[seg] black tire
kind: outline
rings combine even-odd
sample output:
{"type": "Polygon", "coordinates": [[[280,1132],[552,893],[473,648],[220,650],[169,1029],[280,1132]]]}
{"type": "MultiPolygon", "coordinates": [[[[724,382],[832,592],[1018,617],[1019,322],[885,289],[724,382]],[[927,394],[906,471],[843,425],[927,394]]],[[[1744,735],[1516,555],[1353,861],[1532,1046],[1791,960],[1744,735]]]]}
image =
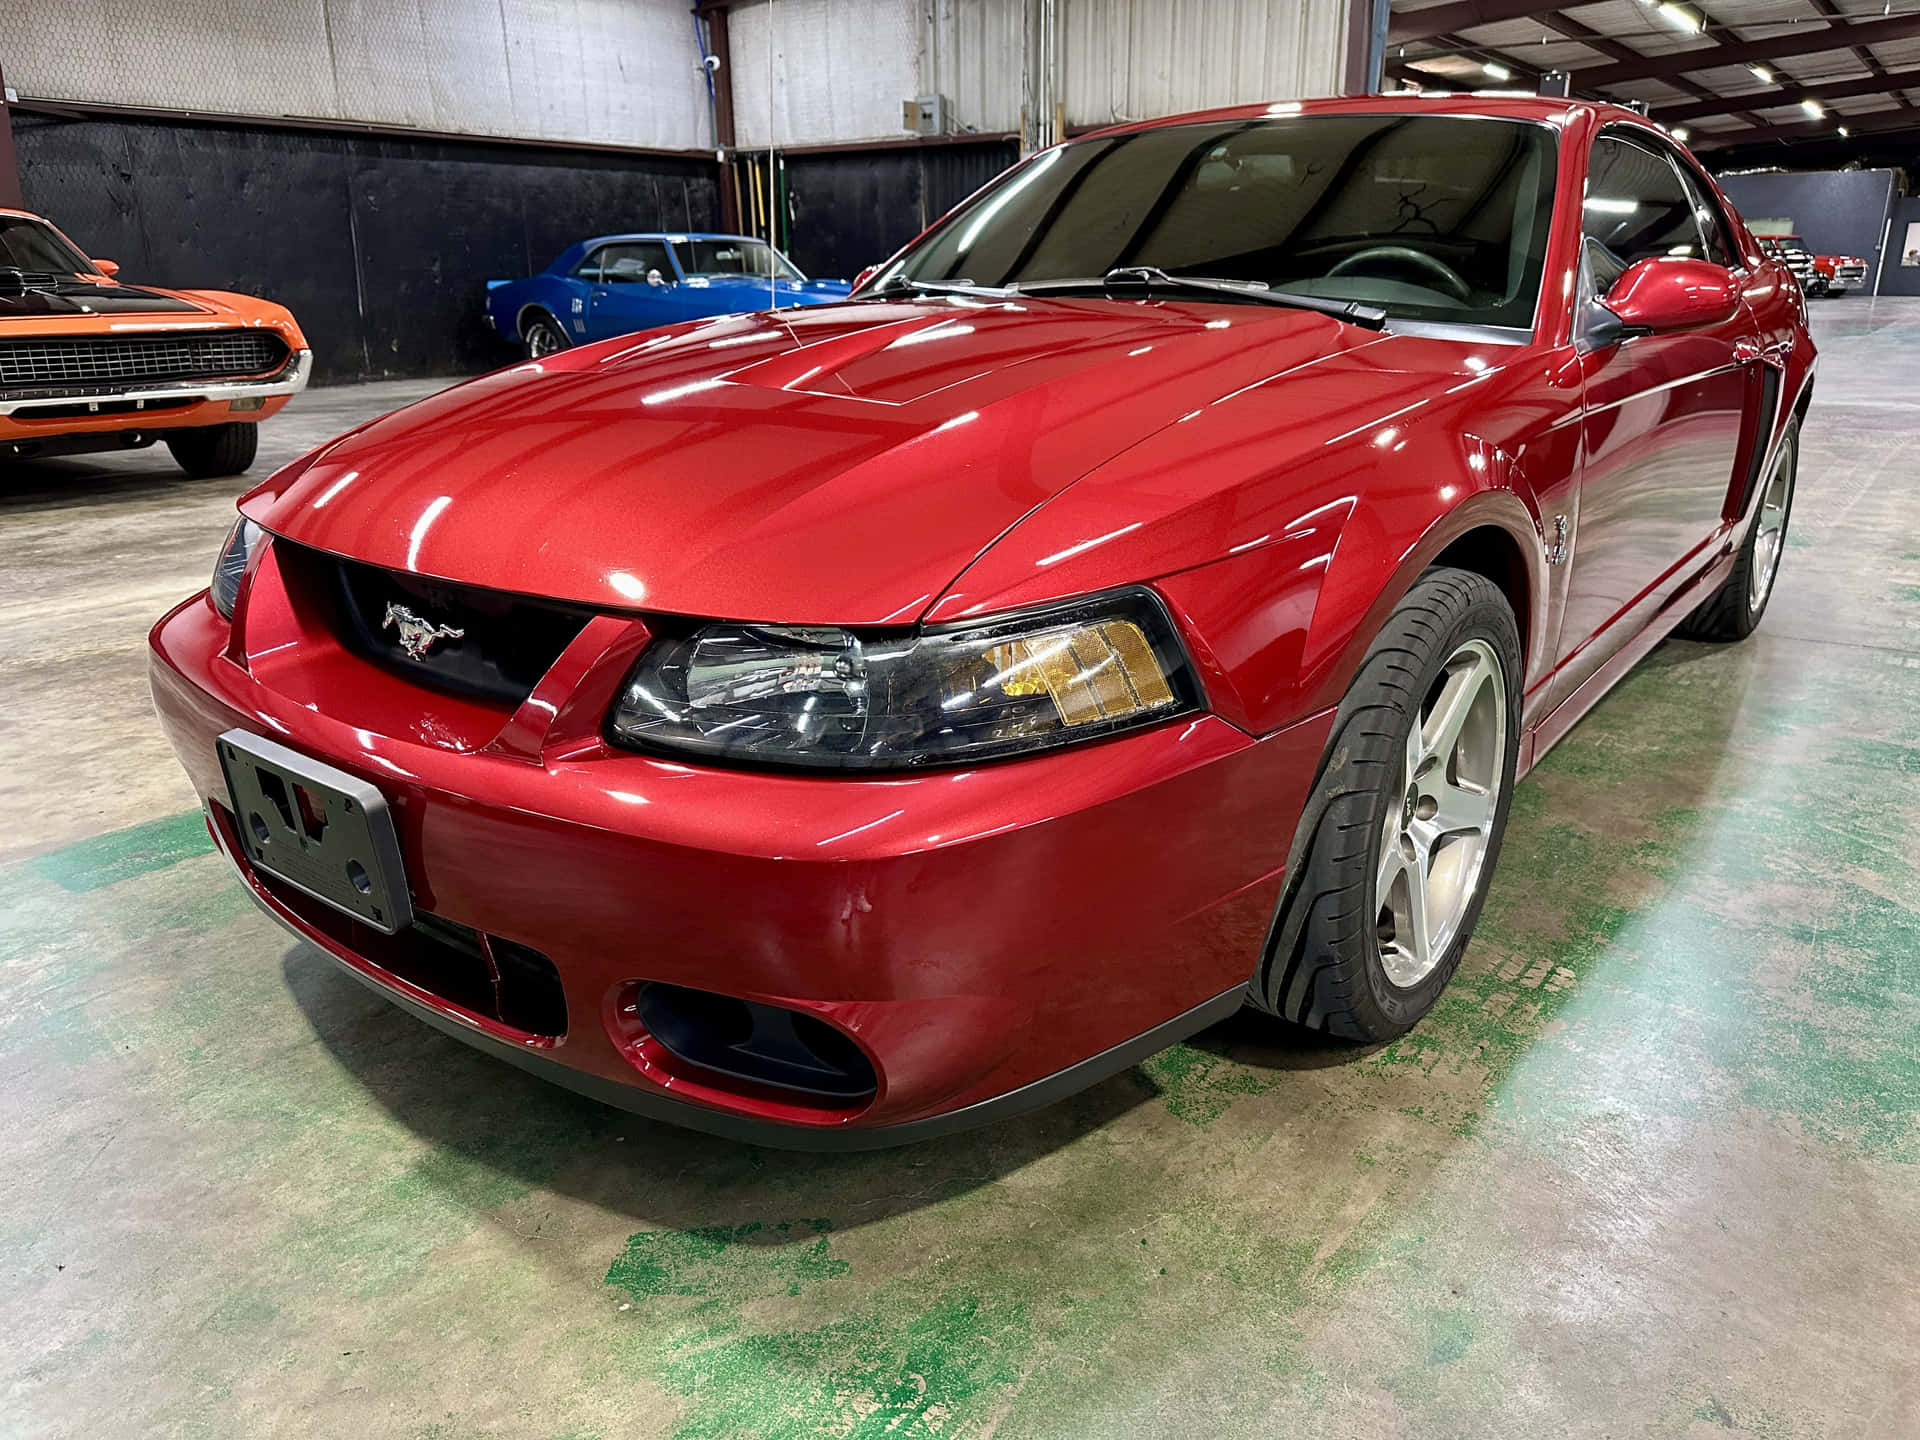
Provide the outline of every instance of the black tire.
{"type": "Polygon", "coordinates": [[[258,426],[251,422],[233,422],[220,425],[171,431],[164,436],[166,444],[176,462],[191,477],[205,479],[234,476],[244,473],[253,464],[258,448],[258,426]]]}
{"type": "Polygon", "coordinates": [[[528,357],[538,359],[570,347],[571,342],[559,322],[546,312],[536,312],[527,319],[523,328],[522,337],[528,357]]]}
{"type": "Polygon", "coordinates": [[[1480,914],[1507,822],[1519,746],[1522,656],[1515,614],[1498,588],[1480,574],[1440,567],[1426,573],[1387,619],[1338,709],[1319,775],[1290,854],[1288,886],[1250,993],[1257,1007],[1288,1020],[1359,1042],[1383,1042],[1406,1032],[1432,1007],[1454,972],[1480,914]],[[1416,718],[1439,694],[1448,666],[1470,641],[1498,659],[1504,688],[1504,726],[1491,819],[1464,910],[1430,971],[1405,988],[1390,978],[1382,950],[1383,897],[1374,894],[1388,828],[1406,803],[1404,758],[1416,718]]]}
{"type": "Polygon", "coordinates": [[[1679,627],[1679,633],[1688,638],[1718,642],[1736,642],[1753,633],[1764,614],[1776,584],[1778,565],[1783,552],[1797,480],[1799,418],[1790,421],[1772,466],[1763,473],[1752,502],[1754,512],[1731,574],[1719,589],[1695,609],[1679,627]],[[1777,539],[1772,542],[1771,556],[1762,556],[1763,522],[1769,519],[1769,501],[1784,476],[1784,494],[1778,513],[1777,539]],[[1763,563],[1772,566],[1763,589],[1755,596],[1755,568],[1763,563]]]}

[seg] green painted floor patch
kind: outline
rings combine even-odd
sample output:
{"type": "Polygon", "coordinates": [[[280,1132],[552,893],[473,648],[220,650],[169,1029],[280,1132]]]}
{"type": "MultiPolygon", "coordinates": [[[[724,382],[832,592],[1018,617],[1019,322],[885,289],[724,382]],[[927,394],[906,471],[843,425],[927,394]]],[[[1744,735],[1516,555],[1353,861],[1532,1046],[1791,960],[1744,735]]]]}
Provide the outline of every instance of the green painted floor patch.
{"type": "Polygon", "coordinates": [[[669,1363],[664,1377],[668,1388],[688,1399],[674,1440],[808,1440],[825,1435],[851,1440],[975,1433],[981,1428],[980,1402],[1019,1379],[1019,1362],[1031,1345],[1032,1334],[1025,1306],[989,1301],[954,1290],[900,1324],[875,1313],[811,1329],[740,1338],[692,1350],[669,1363]]]}
{"type": "Polygon", "coordinates": [[[635,1301],[665,1295],[690,1296],[733,1304],[757,1296],[781,1293],[797,1296],[808,1283],[845,1275],[849,1263],[830,1255],[829,1221],[818,1219],[765,1225],[757,1223],[703,1227],[686,1231],[646,1231],[633,1234],[607,1271],[606,1283],[627,1292],[635,1301]]]}
{"type": "Polygon", "coordinates": [[[213,849],[201,811],[192,810],[77,842],[24,862],[28,870],[72,893],[86,893],[208,853],[213,849]]]}

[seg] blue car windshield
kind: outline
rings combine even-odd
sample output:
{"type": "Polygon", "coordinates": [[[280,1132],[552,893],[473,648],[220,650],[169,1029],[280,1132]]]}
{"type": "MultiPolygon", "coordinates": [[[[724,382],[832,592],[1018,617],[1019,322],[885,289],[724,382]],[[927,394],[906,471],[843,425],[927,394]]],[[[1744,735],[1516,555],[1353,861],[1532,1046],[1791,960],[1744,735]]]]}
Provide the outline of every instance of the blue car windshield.
{"type": "Polygon", "coordinates": [[[766,278],[776,273],[780,279],[800,281],[806,277],[763,241],[730,238],[718,240],[697,239],[675,242],[675,251],[683,274],[689,278],[717,278],[743,275],[766,278]]]}

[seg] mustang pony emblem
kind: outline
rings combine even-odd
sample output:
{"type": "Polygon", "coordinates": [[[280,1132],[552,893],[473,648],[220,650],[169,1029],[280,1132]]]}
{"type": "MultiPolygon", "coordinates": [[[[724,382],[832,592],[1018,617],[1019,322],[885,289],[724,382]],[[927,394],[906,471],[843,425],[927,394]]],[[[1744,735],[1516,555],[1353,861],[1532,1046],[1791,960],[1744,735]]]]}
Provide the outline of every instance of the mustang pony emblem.
{"type": "Polygon", "coordinates": [[[412,659],[422,659],[440,639],[458,640],[464,636],[464,629],[436,624],[420,617],[404,606],[390,602],[386,606],[381,628],[397,627],[399,641],[406,655],[412,659]]]}

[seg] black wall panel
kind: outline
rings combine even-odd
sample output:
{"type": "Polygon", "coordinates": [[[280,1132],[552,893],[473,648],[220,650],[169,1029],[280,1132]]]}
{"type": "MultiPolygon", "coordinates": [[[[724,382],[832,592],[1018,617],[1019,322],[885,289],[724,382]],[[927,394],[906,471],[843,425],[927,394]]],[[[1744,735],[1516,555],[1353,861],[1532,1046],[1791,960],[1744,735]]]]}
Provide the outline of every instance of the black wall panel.
{"type": "Polygon", "coordinates": [[[892,149],[790,155],[786,160],[792,215],[790,254],[810,277],[851,279],[863,267],[884,259],[933,221],[1014,162],[1018,150],[1012,142],[995,141],[892,149]]]}
{"type": "Polygon", "coordinates": [[[1912,266],[1905,265],[1908,227],[1920,223],[1920,199],[1910,198],[1896,202],[1893,210],[1890,245],[1880,294],[1920,295],[1920,262],[1912,266]]]}
{"type": "Polygon", "coordinates": [[[126,279],[170,286],[238,290],[272,299],[292,309],[315,348],[317,381],[472,372],[512,357],[479,320],[485,280],[526,274],[579,237],[615,231],[717,226],[715,168],[705,160],[595,155],[507,146],[163,122],[58,119],[16,112],[13,120],[26,200],[94,254],[119,260],[126,279]]]}
{"type": "Polygon", "coordinates": [[[1867,260],[1869,294],[1879,265],[1880,252],[1893,186],[1893,173],[1885,170],[1758,173],[1717,177],[1720,185],[1745,220],[1790,219],[1811,250],[1819,254],[1852,254],[1867,260]]]}

